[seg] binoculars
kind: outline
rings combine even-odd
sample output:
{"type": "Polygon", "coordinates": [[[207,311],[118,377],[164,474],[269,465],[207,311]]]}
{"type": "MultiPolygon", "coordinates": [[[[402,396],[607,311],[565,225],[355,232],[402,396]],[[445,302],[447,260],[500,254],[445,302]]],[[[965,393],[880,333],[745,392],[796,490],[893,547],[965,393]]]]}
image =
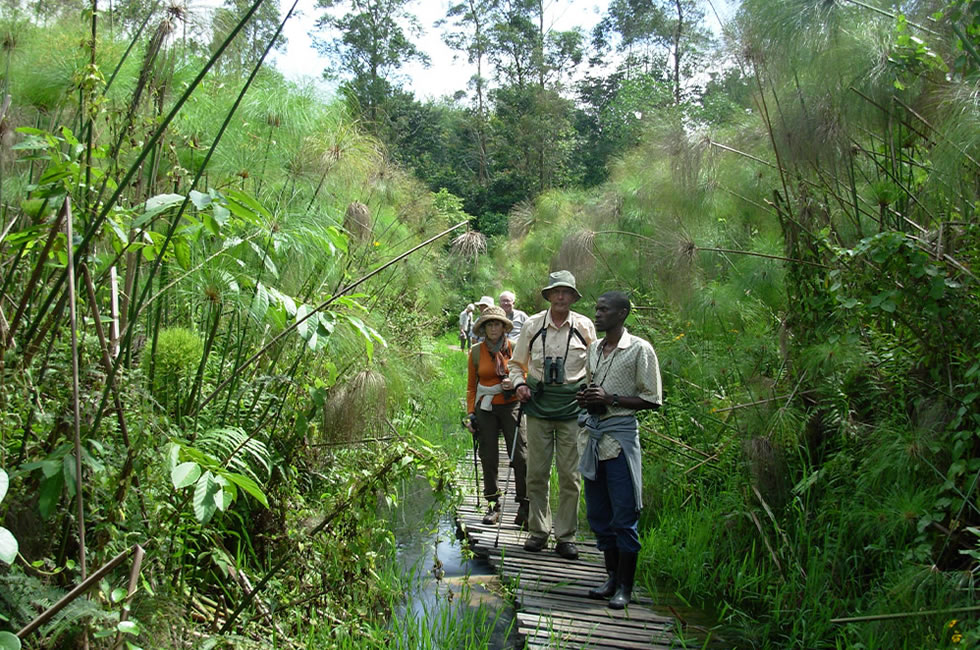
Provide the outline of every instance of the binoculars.
{"type": "Polygon", "coordinates": [[[544,378],[543,383],[550,384],[561,384],[565,383],[564,357],[557,357],[545,356],[543,364],[544,378]]]}

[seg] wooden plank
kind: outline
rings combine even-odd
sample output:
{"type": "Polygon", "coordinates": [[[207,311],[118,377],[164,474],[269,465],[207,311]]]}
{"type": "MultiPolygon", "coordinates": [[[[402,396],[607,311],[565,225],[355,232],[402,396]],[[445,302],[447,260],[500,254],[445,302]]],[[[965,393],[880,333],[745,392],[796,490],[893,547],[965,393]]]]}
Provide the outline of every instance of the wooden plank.
{"type": "Polygon", "coordinates": [[[669,635],[673,627],[657,622],[630,620],[614,620],[585,619],[570,612],[560,611],[536,612],[528,610],[518,612],[518,618],[525,617],[532,619],[539,619],[544,618],[559,621],[573,625],[587,625],[605,629],[616,629],[621,630],[630,635],[669,635]]]}
{"type": "Polygon", "coordinates": [[[580,613],[589,612],[599,618],[635,620],[673,624],[674,619],[657,615],[645,608],[633,604],[622,610],[612,610],[602,601],[597,601],[556,594],[542,594],[536,591],[519,588],[516,594],[517,601],[526,609],[536,609],[541,611],[554,610],[580,613]]]}
{"type": "MultiPolygon", "coordinates": [[[[578,541],[579,559],[572,561],[557,556],[552,548],[536,553],[525,551],[522,546],[529,535],[512,523],[518,507],[513,479],[502,501],[500,526],[483,524],[482,519],[486,511],[486,500],[472,491],[482,489],[482,476],[474,483],[472,458],[467,458],[458,465],[458,480],[467,492],[457,510],[457,525],[465,536],[472,551],[485,558],[504,580],[516,584],[518,632],[523,637],[527,648],[580,648],[611,649],[668,648],[673,638],[674,618],[656,615],[644,606],[654,604],[646,597],[634,592],[634,602],[625,610],[610,610],[605,601],[588,599],[588,589],[602,582],[606,576],[601,554],[588,537],[578,541]]],[[[506,448],[500,443],[498,481],[502,487],[506,484],[507,462],[506,448]]]]}
{"type": "Polygon", "coordinates": [[[647,629],[618,625],[612,625],[590,621],[584,622],[569,618],[545,616],[538,614],[519,612],[517,616],[520,623],[530,627],[538,625],[552,625],[556,628],[575,631],[580,634],[591,634],[597,638],[620,638],[639,642],[652,640],[656,637],[665,635],[662,629],[647,629]]]}
{"type": "Polygon", "coordinates": [[[644,649],[667,650],[673,646],[656,643],[635,643],[628,641],[613,641],[602,639],[592,639],[580,636],[555,634],[545,630],[523,627],[518,627],[517,632],[527,639],[527,647],[546,648],[588,648],[592,650],[608,649],[615,650],[625,648],[634,649],[644,649]]]}

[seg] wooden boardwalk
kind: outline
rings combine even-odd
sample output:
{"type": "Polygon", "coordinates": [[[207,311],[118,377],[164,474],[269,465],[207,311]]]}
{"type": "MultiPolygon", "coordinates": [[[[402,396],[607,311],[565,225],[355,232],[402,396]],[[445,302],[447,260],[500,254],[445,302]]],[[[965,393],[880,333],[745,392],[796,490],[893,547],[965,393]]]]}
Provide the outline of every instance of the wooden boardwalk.
{"type": "MultiPolygon", "coordinates": [[[[637,586],[633,594],[634,602],[623,611],[609,610],[605,601],[588,599],[587,590],[602,583],[606,577],[601,553],[595,549],[595,540],[580,529],[578,543],[579,560],[570,561],[560,557],[553,551],[554,539],[549,540],[549,548],[537,553],[527,552],[522,548],[527,535],[512,524],[517,510],[512,475],[508,493],[504,496],[499,545],[494,547],[498,527],[482,524],[487,505],[482,497],[482,474],[480,481],[480,508],[475,493],[473,460],[471,454],[459,467],[460,481],[466,495],[457,512],[457,522],[475,554],[486,559],[515,593],[517,628],[527,648],[608,649],[676,648],[675,619],[651,612],[652,601],[637,586]]],[[[506,450],[501,439],[498,483],[504,489],[508,466],[506,450]]]]}

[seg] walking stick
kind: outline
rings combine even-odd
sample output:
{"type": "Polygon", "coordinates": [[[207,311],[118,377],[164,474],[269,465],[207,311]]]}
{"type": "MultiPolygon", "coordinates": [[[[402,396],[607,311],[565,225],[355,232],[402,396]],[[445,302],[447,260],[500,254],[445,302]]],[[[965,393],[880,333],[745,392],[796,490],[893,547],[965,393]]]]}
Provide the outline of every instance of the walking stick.
{"type": "Polygon", "coordinates": [[[476,497],[476,505],[478,510],[481,506],[480,501],[480,489],[478,471],[478,461],[477,457],[478,451],[478,431],[477,422],[475,416],[471,416],[470,422],[473,429],[472,433],[473,441],[473,452],[474,474],[476,497]]]}
{"type": "MultiPolygon", "coordinates": [[[[501,502],[507,493],[513,469],[513,463],[515,451],[519,441],[520,429],[520,425],[523,414],[525,403],[521,401],[516,418],[516,426],[513,437],[509,458],[508,471],[504,490],[501,496],[501,502]]],[[[503,507],[501,503],[501,510],[494,544],[494,548],[498,548],[503,516],[503,507]]]]}

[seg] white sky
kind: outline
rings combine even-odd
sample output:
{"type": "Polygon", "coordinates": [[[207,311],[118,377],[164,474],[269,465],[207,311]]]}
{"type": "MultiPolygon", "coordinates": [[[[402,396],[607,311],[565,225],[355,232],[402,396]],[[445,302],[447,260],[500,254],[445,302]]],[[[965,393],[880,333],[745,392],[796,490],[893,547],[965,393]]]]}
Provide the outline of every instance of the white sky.
{"type": "MultiPolygon", "coordinates": [[[[425,33],[413,42],[430,57],[431,62],[428,68],[414,62],[401,71],[405,78],[404,89],[413,91],[418,100],[435,99],[467,89],[467,83],[476,70],[465,60],[465,54],[453,51],[443,41],[442,33],[444,29],[435,27],[433,23],[444,18],[450,4],[449,0],[415,0],[408,5],[408,11],[416,15],[425,33]]],[[[283,29],[288,42],[286,53],[273,52],[270,56],[274,65],[289,79],[298,81],[308,79],[315,80],[330,90],[330,85],[322,80],[322,71],[332,64],[315,51],[309,34],[322,10],[316,9],[316,0],[299,0],[297,10],[283,29]]],[[[566,30],[578,27],[584,32],[588,41],[593,27],[600,20],[609,0],[545,0],[546,22],[551,29],[566,30]]],[[[739,0],[704,0],[704,9],[709,26],[716,34],[721,32],[711,5],[720,12],[723,21],[731,17],[739,0]]],[[[193,0],[194,4],[205,8],[220,6],[224,0],[193,0]]],[[[283,16],[292,4],[292,0],[279,0],[283,16]]]]}
{"type": "MultiPolygon", "coordinates": [[[[463,53],[456,52],[444,44],[442,36],[443,28],[434,27],[435,22],[445,17],[450,5],[449,0],[417,0],[408,6],[408,10],[416,15],[426,34],[414,41],[429,57],[431,62],[428,68],[414,62],[400,71],[409,79],[403,87],[414,92],[417,99],[438,98],[467,88],[467,84],[476,69],[468,64],[463,53]]],[[[313,49],[309,32],[319,15],[315,0],[301,0],[298,9],[303,15],[293,17],[283,29],[288,42],[285,54],[275,53],[275,66],[289,79],[320,78],[322,71],[331,64],[313,49]]],[[[588,34],[600,18],[608,0],[550,0],[546,5],[546,18],[554,29],[565,30],[580,26],[588,34]]],[[[290,0],[280,0],[284,15],[291,4],[290,0]]]]}

